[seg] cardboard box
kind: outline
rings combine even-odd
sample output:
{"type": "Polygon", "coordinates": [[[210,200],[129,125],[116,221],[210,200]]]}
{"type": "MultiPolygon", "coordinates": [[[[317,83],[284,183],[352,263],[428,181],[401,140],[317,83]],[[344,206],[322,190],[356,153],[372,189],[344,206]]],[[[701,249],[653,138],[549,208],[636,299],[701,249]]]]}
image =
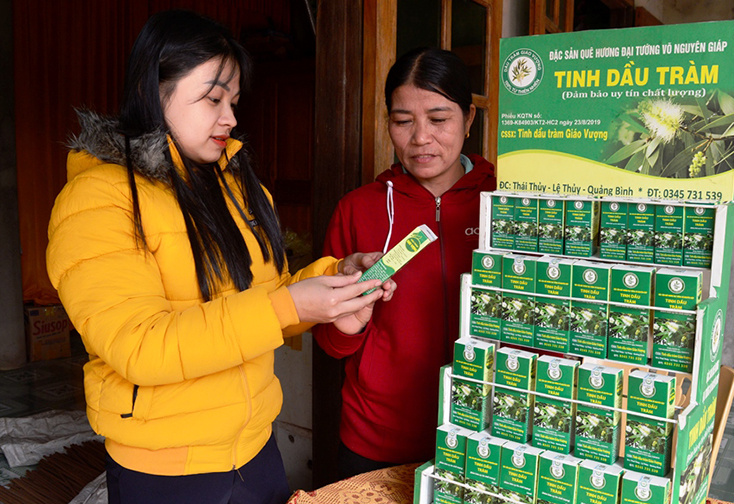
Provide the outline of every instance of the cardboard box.
{"type": "Polygon", "coordinates": [[[62,305],[52,305],[48,306],[26,306],[24,312],[28,357],[29,361],[37,361],[71,356],[70,343],[70,335],[71,323],[62,305]]]}

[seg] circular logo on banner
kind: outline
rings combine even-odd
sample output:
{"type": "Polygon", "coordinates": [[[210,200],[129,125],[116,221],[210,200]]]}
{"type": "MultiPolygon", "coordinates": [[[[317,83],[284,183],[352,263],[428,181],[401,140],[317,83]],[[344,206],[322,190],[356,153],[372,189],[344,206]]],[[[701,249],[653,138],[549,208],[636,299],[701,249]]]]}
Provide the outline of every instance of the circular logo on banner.
{"type": "Polygon", "coordinates": [[[543,79],[544,66],[543,62],[537,53],[531,49],[525,48],[514,50],[504,61],[502,67],[502,77],[503,83],[507,90],[516,95],[526,95],[533,92],[539,85],[543,79]]]}
{"type": "Polygon", "coordinates": [[[650,397],[654,396],[655,392],[654,379],[652,375],[646,375],[641,384],[639,389],[641,393],[644,397],[650,398],[650,397]]]}
{"type": "Polygon", "coordinates": [[[487,255],[483,257],[481,262],[483,267],[486,269],[492,269],[494,266],[495,261],[494,260],[492,256],[487,255]]]}
{"type": "Polygon", "coordinates": [[[668,287],[673,293],[678,294],[683,291],[685,287],[685,283],[682,279],[678,277],[674,277],[668,282],[668,287]]]}
{"type": "Polygon", "coordinates": [[[615,212],[619,210],[619,203],[615,202],[611,202],[613,203],[610,203],[610,209],[615,212]]]}
{"type": "Polygon", "coordinates": [[[639,281],[638,277],[633,273],[628,273],[623,276],[623,281],[626,287],[630,288],[634,288],[638,285],[639,281]]]}
{"type": "Polygon", "coordinates": [[[719,346],[721,341],[721,336],[723,321],[723,317],[722,310],[718,309],[712,328],[711,335],[710,360],[713,362],[717,357],[718,355],[719,346]]]}
{"type": "Polygon", "coordinates": [[[587,283],[592,285],[597,281],[598,277],[597,273],[593,270],[592,269],[588,269],[584,271],[583,276],[584,279],[587,283]]]}
{"type": "Polygon", "coordinates": [[[591,372],[589,382],[592,387],[596,389],[600,389],[604,386],[604,381],[602,373],[603,367],[595,367],[591,372]]]}

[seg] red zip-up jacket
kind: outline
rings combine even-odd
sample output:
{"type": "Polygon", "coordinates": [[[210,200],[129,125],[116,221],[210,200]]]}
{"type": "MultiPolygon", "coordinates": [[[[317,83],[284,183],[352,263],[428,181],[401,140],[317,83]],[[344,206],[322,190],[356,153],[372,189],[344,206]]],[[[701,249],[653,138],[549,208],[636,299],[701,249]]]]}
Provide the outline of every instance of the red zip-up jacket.
{"type": "Polygon", "coordinates": [[[328,228],[323,253],[341,258],[355,252],[383,250],[389,234],[388,250],[419,225],[426,224],[437,234],[438,240],[428,246],[393,277],[398,287],[391,302],[376,302],[371,320],[362,333],[355,335],[342,334],[331,324],[314,326],[313,332],[318,344],[333,358],[347,358],[342,396],[340,436],[345,445],[354,452],[372,460],[397,463],[425,461],[434,455],[438,408],[439,368],[452,360],[453,341],[458,337],[460,274],[470,271],[472,252],[478,245],[479,208],[480,192],[495,190],[496,182],[493,166],[480,156],[470,155],[474,167],[440,197],[435,197],[398,164],[378,176],[376,181],[350,192],[339,203],[328,228]],[[388,211],[388,199],[392,199],[394,220],[391,228],[388,211]]]}

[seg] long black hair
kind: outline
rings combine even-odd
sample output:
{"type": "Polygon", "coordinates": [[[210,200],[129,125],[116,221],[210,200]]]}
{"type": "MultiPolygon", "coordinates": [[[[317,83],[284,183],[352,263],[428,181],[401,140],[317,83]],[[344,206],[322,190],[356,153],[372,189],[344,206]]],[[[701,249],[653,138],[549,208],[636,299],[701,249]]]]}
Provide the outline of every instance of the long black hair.
{"type": "MultiPolygon", "coordinates": [[[[243,147],[227,167],[236,173],[237,188],[228,185],[218,164],[201,165],[185,157],[179,148],[185,171],[181,174],[173,165],[170,149],[166,152],[168,177],[183,215],[194,259],[198,283],[203,299],[210,300],[228,276],[239,290],[250,288],[253,278],[251,269],[252,259],[243,237],[228,207],[227,198],[233,203],[241,217],[253,231],[265,261],[272,261],[281,273],[285,268],[285,246],[277,215],[255,175],[247,149],[243,147]],[[242,209],[236,191],[246,205],[242,209]],[[247,210],[255,217],[248,220],[247,210]]],[[[133,223],[137,246],[147,247],[141,216],[134,168],[130,162],[130,138],[157,131],[171,134],[164,117],[164,103],[173,92],[178,81],[196,67],[213,59],[220,60],[218,79],[228,63],[239,69],[241,93],[249,89],[253,64],[246,52],[220,24],[189,11],[171,10],[154,14],[144,26],[133,45],[127,70],[124,93],[120,108],[120,131],[125,135],[128,174],[133,202],[133,223]]]]}
{"type": "Polygon", "coordinates": [[[460,57],[450,51],[434,48],[419,47],[411,50],[398,58],[389,71],[386,79],[385,90],[385,100],[388,112],[392,110],[392,96],[395,89],[403,85],[413,84],[418,88],[438,93],[450,101],[457,103],[465,116],[469,114],[472,101],[471,85],[469,71],[467,67],[460,57]]]}

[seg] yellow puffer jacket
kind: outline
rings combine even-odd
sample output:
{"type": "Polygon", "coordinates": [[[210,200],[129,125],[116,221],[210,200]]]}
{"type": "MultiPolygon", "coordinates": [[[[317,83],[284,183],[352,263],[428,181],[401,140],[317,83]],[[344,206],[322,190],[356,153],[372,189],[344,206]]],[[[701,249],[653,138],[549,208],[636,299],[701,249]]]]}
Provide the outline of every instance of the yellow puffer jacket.
{"type": "MultiPolygon", "coordinates": [[[[240,293],[230,284],[210,303],[201,299],[183,217],[172,192],[149,161],[161,162],[161,140],[149,157],[135,151],[136,170],[146,175],[136,176],[142,221],[149,252],[136,248],[133,235],[131,194],[113,121],[90,114],[81,116],[83,131],[68,158],[68,182],[56,199],[49,226],[48,273],[72,322],[81,335],[90,359],[84,368],[88,419],[94,431],[105,437],[107,450],[118,463],[132,470],[161,475],[179,475],[227,471],[247,463],[261,450],[271,434],[271,424],[281,409],[282,391],[273,371],[274,350],[282,344],[284,335],[298,334],[309,327],[300,321],[286,286],[302,278],[336,273],[336,259],[323,258],[293,275],[279,273],[271,262],[265,263],[251,231],[230,204],[252,257],[253,286],[240,293]]],[[[230,157],[242,147],[237,140],[229,140],[227,150],[230,157]]],[[[236,184],[229,170],[225,170],[231,188],[236,184]]],[[[174,161],[180,161],[172,148],[174,161]]]]}

